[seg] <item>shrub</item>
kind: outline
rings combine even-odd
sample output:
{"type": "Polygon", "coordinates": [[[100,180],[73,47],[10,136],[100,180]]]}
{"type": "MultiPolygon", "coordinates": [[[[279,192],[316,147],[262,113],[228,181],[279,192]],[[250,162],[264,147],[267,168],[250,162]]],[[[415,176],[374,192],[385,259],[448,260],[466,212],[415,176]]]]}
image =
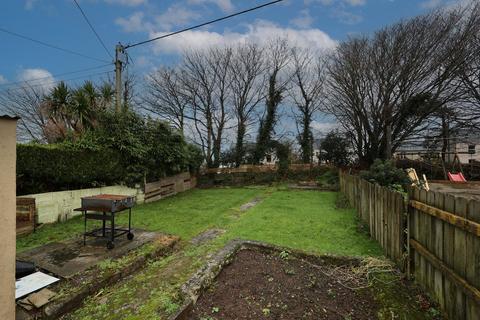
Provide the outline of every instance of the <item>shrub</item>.
{"type": "Polygon", "coordinates": [[[98,116],[98,122],[95,128],[88,131],[83,135],[57,145],[18,145],[17,176],[18,194],[35,193],[92,187],[122,183],[132,186],[143,182],[145,177],[148,182],[184,171],[196,172],[203,161],[202,153],[198,148],[185,142],[183,136],[171,128],[164,122],[146,119],[132,112],[118,114],[111,112],[105,112],[98,116]]]}
{"type": "Polygon", "coordinates": [[[338,171],[336,170],[328,170],[323,174],[317,177],[317,185],[323,188],[334,189],[338,189],[339,187],[339,180],[338,171]]]}
{"type": "Polygon", "coordinates": [[[403,186],[408,184],[408,178],[406,174],[402,169],[396,168],[394,162],[390,160],[383,161],[379,159],[376,159],[368,171],[362,171],[360,174],[361,177],[371,182],[399,191],[403,190],[403,186]]]}
{"type": "Polygon", "coordinates": [[[57,145],[48,145],[30,144],[28,145],[17,145],[17,194],[26,194],[94,187],[118,183],[123,181],[124,169],[117,153],[111,150],[76,150],[57,145]]]}

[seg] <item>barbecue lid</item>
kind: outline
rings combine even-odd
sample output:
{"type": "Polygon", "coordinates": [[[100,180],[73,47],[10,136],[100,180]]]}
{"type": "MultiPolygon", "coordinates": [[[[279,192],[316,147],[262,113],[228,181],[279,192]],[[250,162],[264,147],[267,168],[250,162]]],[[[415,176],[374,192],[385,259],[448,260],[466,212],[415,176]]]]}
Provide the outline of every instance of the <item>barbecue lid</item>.
{"type": "Polygon", "coordinates": [[[82,197],[82,199],[92,199],[105,200],[109,200],[113,201],[130,199],[134,197],[134,196],[117,195],[109,194],[101,194],[97,195],[85,197],[82,197]]]}

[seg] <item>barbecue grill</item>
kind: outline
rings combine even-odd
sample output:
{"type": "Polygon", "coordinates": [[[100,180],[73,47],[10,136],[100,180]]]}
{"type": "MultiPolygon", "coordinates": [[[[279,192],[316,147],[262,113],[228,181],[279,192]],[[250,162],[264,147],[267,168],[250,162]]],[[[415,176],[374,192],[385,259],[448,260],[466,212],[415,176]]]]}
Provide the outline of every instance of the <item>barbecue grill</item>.
{"type": "Polygon", "coordinates": [[[107,249],[114,249],[114,242],[115,238],[127,234],[127,239],[131,240],[135,237],[131,231],[131,209],[135,203],[135,196],[129,196],[105,194],[95,195],[96,196],[83,197],[81,200],[81,208],[75,209],[75,211],[81,211],[84,216],[84,246],[86,243],[86,236],[106,238],[110,240],[107,243],[107,249]],[[129,219],[128,229],[115,227],[115,215],[128,209],[129,219]],[[102,220],[102,227],[87,232],[87,220],[102,220]],[[110,221],[110,228],[106,229],[106,221],[110,221]]]}

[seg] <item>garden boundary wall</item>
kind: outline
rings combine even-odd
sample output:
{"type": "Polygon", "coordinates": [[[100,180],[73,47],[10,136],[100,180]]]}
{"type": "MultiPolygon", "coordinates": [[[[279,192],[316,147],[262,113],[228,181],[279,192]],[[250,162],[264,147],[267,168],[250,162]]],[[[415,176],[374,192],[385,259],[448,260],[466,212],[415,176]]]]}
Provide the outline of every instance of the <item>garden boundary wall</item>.
{"type": "MultiPolygon", "coordinates": [[[[75,212],[74,209],[81,207],[81,198],[101,194],[117,194],[122,195],[135,196],[137,205],[148,202],[156,201],[168,196],[194,188],[196,185],[196,178],[192,176],[187,172],[173,176],[164,178],[152,183],[146,183],[144,188],[139,186],[132,188],[122,185],[63,191],[36,194],[24,195],[18,198],[31,198],[35,200],[36,216],[36,221],[38,224],[59,222],[60,221],[65,221],[81,214],[81,212],[75,212]]],[[[22,213],[23,208],[17,205],[17,215],[22,213]]]]}
{"type": "Polygon", "coordinates": [[[454,196],[450,194],[423,190],[414,187],[409,190],[408,199],[404,207],[404,218],[397,226],[395,221],[390,225],[390,217],[397,217],[399,208],[388,199],[394,197],[391,193],[396,193],[403,198],[402,194],[372,184],[356,176],[340,173],[341,190],[355,208],[363,221],[368,221],[372,236],[378,241],[384,249],[386,255],[398,263],[397,259],[389,250],[390,242],[384,240],[398,237],[397,241],[402,241],[398,232],[401,227],[405,245],[401,254],[407,257],[404,270],[417,283],[436,300],[450,319],[472,320],[480,318],[480,201],[471,198],[454,196]],[[375,233],[380,228],[384,236],[379,239],[375,233]],[[381,219],[376,218],[379,214],[381,219]]]}

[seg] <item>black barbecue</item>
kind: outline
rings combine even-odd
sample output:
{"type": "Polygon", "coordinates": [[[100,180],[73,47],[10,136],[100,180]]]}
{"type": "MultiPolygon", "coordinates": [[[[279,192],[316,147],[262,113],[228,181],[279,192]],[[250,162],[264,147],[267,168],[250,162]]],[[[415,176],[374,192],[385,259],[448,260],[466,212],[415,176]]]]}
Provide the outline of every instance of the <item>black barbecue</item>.
{"type": "Polygon", "coordinates": [[[108,239],[107,246],[108,249],[113,249],[115,238],[126,234],[128,239],[131,240],[135,237],[131,231],[131,209],[135,203],[135,196],[129,196],[105,194],[86,197],[81,198],[81,208],[75,209],[75,211],[81,211],[84,216],[84,246],[86,243],[86,236],[106,238],[108,239]],[[115,215],[128,209],[129,219],[128,229],[120,228],[115,228],[115,215]],[[87,232],[87,219],[98,220],[102,221],[102,227],[87,232]],[[106,221],[110,221],[110,226],[109,231],[106,227],[106,221]]]}

